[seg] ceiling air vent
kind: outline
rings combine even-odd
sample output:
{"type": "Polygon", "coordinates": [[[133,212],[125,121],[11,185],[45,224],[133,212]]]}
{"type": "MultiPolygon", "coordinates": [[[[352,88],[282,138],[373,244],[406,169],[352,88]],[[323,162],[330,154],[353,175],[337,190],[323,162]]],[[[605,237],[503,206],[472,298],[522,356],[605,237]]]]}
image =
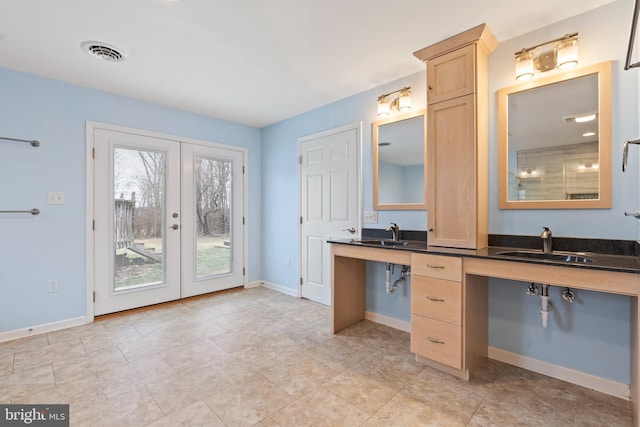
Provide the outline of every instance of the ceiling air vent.
{"type": "Polygon", "coordinates": [[[113,46],[107,44],[102,42],[90,41],[86,41],[81,44],[82,49],[88,53],[100,59],[111,62],[119,62],[125,59],[126,55],[113,46]]]}

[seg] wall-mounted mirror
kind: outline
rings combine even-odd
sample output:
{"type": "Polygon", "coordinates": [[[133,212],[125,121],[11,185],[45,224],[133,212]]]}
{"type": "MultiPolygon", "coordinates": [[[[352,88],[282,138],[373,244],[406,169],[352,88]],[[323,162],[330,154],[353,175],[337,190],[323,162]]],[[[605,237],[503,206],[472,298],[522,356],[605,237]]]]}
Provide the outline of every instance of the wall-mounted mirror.
{"type": "Polygon", "coordinates": [[[503,89],[498,92],[499,135],[499,209],[552,209],[611,208],[611,62],[607,62],[557,74],[503,89]]]}
{"type": "Polygon", "coordinates": [[[425,191],[425,109],[415,112],[397,115],[392,118],[373,122],[372,127],[373,188],[373,206],[375,210],[426,210],[425,191]]]}

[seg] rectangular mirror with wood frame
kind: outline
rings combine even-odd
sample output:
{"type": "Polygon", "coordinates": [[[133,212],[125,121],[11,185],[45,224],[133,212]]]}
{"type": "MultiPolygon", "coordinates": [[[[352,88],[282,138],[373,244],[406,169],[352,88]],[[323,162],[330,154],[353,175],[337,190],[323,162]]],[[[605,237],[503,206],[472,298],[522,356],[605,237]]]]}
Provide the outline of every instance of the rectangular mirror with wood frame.
{"type": "Polygon", "coordinates": [[[373,190],[373,205],[375,210],[426,210],[425,183],[426,137],[425,131],[426,127],[425,110],[396,115],[389,119],[376,121],[372,125],[373,190]]]}
{"type": "Polygon", "coordinates": [[[611,207],[611,62],[604,62],[501,89],[498,93],[499,135],[499,209],[587,209],[611,207]]]}

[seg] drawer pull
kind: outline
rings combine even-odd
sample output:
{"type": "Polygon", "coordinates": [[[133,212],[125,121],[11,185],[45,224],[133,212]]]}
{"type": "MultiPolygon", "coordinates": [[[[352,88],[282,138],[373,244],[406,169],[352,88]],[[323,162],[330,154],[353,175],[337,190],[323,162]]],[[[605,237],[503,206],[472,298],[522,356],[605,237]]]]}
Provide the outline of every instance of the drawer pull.
{"type": "Polygon", "coordinates": [[[432,297],[430,296],[426,296],[426,300],[427,299],[434,302],[445,302],[445,300],[441,298],[432,297]]]}
{"type": "Polygon", "coordinates": [[[445,344],[445,342],[435,338],[430,337],[426,337],[427,340],[435,344],[445,344]]]}
{"type": "Polygon", "coordinates": [[[444,266],[436,265],[427,264],[426,267],[433,269],[442,269],[446,268],[444,266]]]}

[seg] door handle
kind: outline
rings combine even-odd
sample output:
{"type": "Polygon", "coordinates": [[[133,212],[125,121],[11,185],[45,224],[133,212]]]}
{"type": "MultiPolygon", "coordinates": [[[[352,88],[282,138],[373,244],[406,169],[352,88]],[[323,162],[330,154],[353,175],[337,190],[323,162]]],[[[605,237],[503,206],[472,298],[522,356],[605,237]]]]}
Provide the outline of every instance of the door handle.
{"type": "Polygon", "coordinates": [[[174,230],[178,230],[180,228],[178,224],[174,224],[169,227],[170,228],[174,230]]]}
{"type": "Polygon", "coordinates": [[[355,234],[356,233],[356,229],[353,227],[348,229],[344,229],[341,231],[347,231],[351,233],[351,234],[355,234]]]}

